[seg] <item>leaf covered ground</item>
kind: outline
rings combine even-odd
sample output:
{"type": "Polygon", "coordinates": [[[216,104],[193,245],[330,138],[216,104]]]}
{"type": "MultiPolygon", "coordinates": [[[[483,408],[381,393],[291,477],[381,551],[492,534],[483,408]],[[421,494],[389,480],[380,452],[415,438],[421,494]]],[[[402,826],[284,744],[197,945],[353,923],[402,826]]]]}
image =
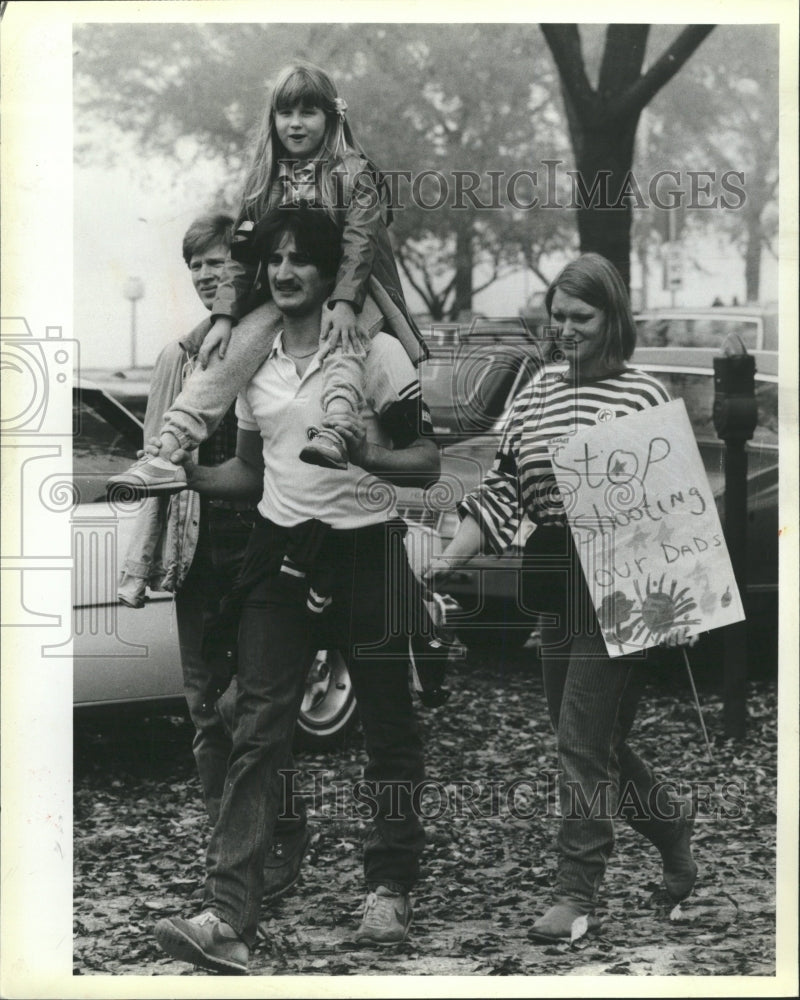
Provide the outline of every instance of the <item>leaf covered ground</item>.
{"type": "MultiPolygon", "coordinates": [[[[251,957],[251,975],[646,975],[771,976],[775,974],[775,846],[777,742],[777,695],[774,681],[750,684],[747,740],[740,743],[722,740],[723,715],[718,682],[700,677],[700,694],[714,755],[708,760],[686,675],[679,668],[654,674],[643,698],[631,741],[661,774],[695,795],[699,810],[694,841],[700,875],[694,895],[674,912],[661,892],[659,863],[654,851],[622,822],[601,898],[602,931],[571,944],[544,946],[529,940],[530,925],[547,906],[555,867],[554,840],[558,824],[546,777],[556,768],[554,739],[549,726],[534,651],[473,653],[453,670],[450,701],[440,710],[420,709],[431,785],[422,801],[428,837],[423,876],[414,893],[415,920],[409,941],[390,950],[356,949],[348,943],[359,921],[363,897],[360,844],[364,823],[349,806],[348,791],[361,774],[365,755],[357,733],[343,750],[298,754],[313,836],[297,891],[262,912],[261,937],[251,957]]],[[[160,916],[196,913],[208,829],[191,752],[191,727],[181,718],[79,723],[76,727],[74,822],[74,974],[196,975],[201,973],[160,953],[151,933],[160,916]]]]}

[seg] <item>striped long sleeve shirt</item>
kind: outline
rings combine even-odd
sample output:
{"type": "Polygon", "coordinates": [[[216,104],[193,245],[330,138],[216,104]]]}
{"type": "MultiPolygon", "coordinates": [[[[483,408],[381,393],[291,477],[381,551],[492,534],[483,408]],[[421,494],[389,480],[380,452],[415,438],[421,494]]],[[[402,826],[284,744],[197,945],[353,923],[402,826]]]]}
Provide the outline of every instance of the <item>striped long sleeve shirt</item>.
{"type": "Polygon", "coordinates": [[[563,379],[563,369],[548,367],[539,372],[516,398],[492,467],[479,487],[458,504],[459,516],[471,515],[480,524],[486,550],[499,554],[510,544],[525,513],[537,526],[567,525],[566,516],[550,460],[549,446],[584,429],[667,402],[670,396],[656,378],[635,369],[628,369],[608,377],[574,384],[563,379]]]}

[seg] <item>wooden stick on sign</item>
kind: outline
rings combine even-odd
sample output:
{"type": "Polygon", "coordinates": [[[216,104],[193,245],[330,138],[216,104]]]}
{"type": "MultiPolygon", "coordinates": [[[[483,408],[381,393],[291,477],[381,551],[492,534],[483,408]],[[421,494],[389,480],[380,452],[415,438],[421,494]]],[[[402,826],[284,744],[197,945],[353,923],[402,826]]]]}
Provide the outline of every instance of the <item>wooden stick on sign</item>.
{"type": "Polygon", "coordinates": [[[682,647],[682,652],[688,675],[703,734],[707,755],[709,760],[713,759],[712,753],[707,731],[694,680],[687,653],[685,647],[682,647]]]}

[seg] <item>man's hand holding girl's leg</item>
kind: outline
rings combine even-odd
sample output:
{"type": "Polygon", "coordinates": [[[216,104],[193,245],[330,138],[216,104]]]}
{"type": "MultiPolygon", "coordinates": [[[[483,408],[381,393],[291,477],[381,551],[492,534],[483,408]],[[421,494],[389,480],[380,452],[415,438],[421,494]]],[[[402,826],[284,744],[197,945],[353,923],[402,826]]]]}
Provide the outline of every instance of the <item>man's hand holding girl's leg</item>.
{"type": "Polygon", "coordinates": [[[138,452],[138,461],[123,473],[110,477],[106,488],[112,493],[119,491],[119,495],[158,496],[174,494],[187,488],[187,478],[185,466],[189,458],[189,454],[170,431],[164,430],[159,438],[150,438],[144,449],[138,452]]]}

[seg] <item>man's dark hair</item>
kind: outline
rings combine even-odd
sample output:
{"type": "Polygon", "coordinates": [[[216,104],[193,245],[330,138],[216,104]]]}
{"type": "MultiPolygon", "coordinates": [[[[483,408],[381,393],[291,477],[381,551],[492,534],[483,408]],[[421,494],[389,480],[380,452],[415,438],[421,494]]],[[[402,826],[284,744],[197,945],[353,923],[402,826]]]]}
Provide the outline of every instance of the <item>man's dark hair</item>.
{"type": "Polygon", "coordinates": [[[234,221],[232,217],[224,213],[209,213],[200,216],[191,223],[183,238],[182,251],[184,261],[188,266],[192,257],[220,244],[229,249],[232,240],[234,221]]]}
{"type": "Polygon", "coordinates": [[[270,211],[255,226],[252,236],[253,249],[259,258],[265,262],[278,247],[286,235],[292,234],[297,250],[307,256],[325,278],[334,278],[338,270],[342,254],[341,233],[337,225],[322,208],[305,204],[280,206],[270,211]]]}

